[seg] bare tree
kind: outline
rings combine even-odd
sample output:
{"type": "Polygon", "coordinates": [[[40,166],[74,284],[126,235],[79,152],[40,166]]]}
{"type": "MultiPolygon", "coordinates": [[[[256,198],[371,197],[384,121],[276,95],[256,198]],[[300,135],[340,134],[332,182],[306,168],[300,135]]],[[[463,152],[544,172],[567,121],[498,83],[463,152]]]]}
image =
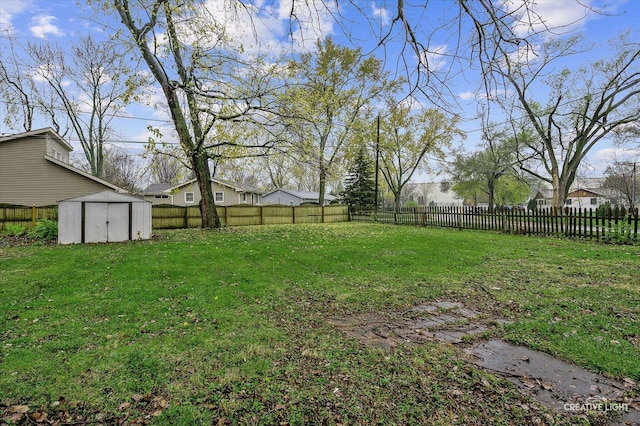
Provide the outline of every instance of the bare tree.
{"type": "Polygon", "coordinates": [[[126,71],[129,67],[125,63],[125,56],[112,45],[97,42],[89,36],[81,37],[79,44],[73,44],[69,55],[63,49],[49,42],[41,44],[30,44],[28,50],[34,64],[33,79],[46,81],[46,86],[39,90],[40,107],[52,120],[58,129],[57,118],[61,112],[67,119],[80,143],[92,174],[98,177],[103,177],[104,147],[113,131],[111,123],[113,119],[124,107],[130,90],[136,87],[128,77],[126,71]]]}
{"type": "Polygon", "coordinates": [[[104,169],[103,178],[108,181],[121,188],[125,189],[131,193],[140,192],[143,173],[143,169],[136,161],[134,157],[128,154],[126,150],[115,146],[110,146],[104,148],[104,169]]]}
{"type": "Polygon", "coordinates": [[[475,49],[482,68],[487,98],[496,102],[511,118],[515,134],[526,137],[519,138],[520,152],[525,153],[521,160],[522,169],[534,176],[551,184],[553,188],[553,206],[558,209],[562,208],[571,185],[575,179],[580,164],[598,142],[608,137],[623,135],[626,127],[640,119],[640,44],[633,34],[626,34],[611,43],[614,54],[610,59],[593,61],[574,71],[565,68],[558,72],[553,69],[557,62],[581,51],[580,37],[570,37],[564,40],[549,37],[555,29],[547,27],[543,18],[536,13],[535,5],[526,2],[514,9],[503,3],[484,1],[460,3],[475,27],[475,49]],[[540,94],[545,92],[549,95],[545,104],[540,99],[540,94]],[[518,132],[525,126],[530,132],[518,132]]]}
{"type": "Polygon", "coordinates": [[[8,31],[2,31],[1,37],[7,41],[0,44],[0,95],[4,100],[2,107],[5,112],[3,122],[10,129],[18,129],[17,123],[21,123],[20,126],[24,131],[31,131],[37,103],[33,95],[33,81],[29,79],[24,71],[24,60],[16,50],[16,41],[14,36],[8,31]]]}
{"type": "Polygon", "coordinates": [[[602,186],[606,190],[614,197],[620,200],[625,206],[630,207],[634,206],[640,197],[640,185],[638,179],[638,161],[631,162],[616,162],[607,167],[604,175],[605,179],[602,186]]]}
{"type": "Polygon", "coordinates": [[[145,152],[144,156],[149,158],[147,169],[152,183],[162,183],[177,184],[186,178],[186,168],[183,161],[183,156],[181,150],[166,146],[161,151],[154,149],[145,152]]]}

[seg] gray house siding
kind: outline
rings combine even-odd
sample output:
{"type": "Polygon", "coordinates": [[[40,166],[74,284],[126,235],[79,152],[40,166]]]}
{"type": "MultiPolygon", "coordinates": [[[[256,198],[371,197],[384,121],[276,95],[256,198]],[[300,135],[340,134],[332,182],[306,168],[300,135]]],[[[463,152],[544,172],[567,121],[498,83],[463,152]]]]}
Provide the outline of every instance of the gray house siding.
{"type": "MultiPolygon", "coordinates": [[[[166,190],[143,195],[146,200],[150,201],[154,204],[169,204],[179,206],[187,206],[198,205],[201,199],[201,194],[197,182],[193,180],[166,190]]],[[[243,191],[237,188],[221,184],[213,180],[211,184],[217,206],[228,206],[241,204],[254,205],[261,204],[262,194],[257,192],[243,191]]]]}
{"type": "Polygon", "coordinates": [[[302,203],[302,199],[286,192],[279,190],[270,193],[263,196],[263,202],[266,204],[280,204],[284,205],[297,206],[302,203]]]}
{"type": "MultiPolygon", "coordinates": [[[[305,191],[300,191],[285,189],[277,189],[262,196],[262,200],[264,204],[280,204],[293,206],[297,206],[305,202],[314,203],[318,203],[319,199],[319,194],[315,192],[305,191]]],[[[325,196],[325,205],[329,203],[337,197],[327,194],[325,196]]]]}

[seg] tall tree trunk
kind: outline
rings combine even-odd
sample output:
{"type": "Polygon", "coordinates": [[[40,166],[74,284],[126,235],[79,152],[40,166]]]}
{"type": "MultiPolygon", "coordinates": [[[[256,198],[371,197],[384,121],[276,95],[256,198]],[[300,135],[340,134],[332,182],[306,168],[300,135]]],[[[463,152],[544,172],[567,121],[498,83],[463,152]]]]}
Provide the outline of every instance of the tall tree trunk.
{"type": "Polygon", "coordinates": [[[215,200],[211,184],[211,176],[207,157],[201,153],[198,153],[201,155],[195,154],[192,160],[193,168],[201,194],[201,200],[199,205],[202,221],[201,227],[205,229],[211,229],[220,228],[221,224],[215,204],[215,200]]]}
{"type": "Polygon", "coordinates": [[[399,213],[401,208],[401,191],[396,191],[398,192],[393,192],[394,194],[395,213],[399,213]]]}
{"type": "Polygon", "coordinates": [[[488,198],[489,196],[488,203],[488,211],[493,213],[494,209],[495,187],[495,181],[491,179],[487,182],[488,192],[488,198]]]}
{"type": "Polygon", "coordinates": [[[324,205],[325,198],[326,178],[326,171],[322,170],[320,171],[319,184],[319,201],[318,201],[320,205],[324,205]]]}
{"type": "Polygon", "coordinates": [[[201,228],[219,228],[221,224],[217,212],[211,184],[211,175],[208,162],[208,157],[202,145],[204,136],[201,131],[195,104],[192,97],[186,110],[184,110],[179,100],[178,89],[169,79],[162,64],[151,49],[146,36],[155,25],[160,8],[164,5],[171,43],[181,77],[185,81],[185,71],[182,67],[180,52],[176,49],[179,44],[176,38],[174,25],[172,19],[170,6],[162,0],[156,0],[153,4],[150,16],[151,21],[139,28],[131,15],[128,2],[121,0],[116,0],[115,5],[124,25],[130,30],[144,59],[153,75],[163,90],[176,132],[181,146],[191,163],[201,194],[200,208],[202,217],[201,228]],[[184,111],[190,114],[195,134],[190,133],[184,111]]]}

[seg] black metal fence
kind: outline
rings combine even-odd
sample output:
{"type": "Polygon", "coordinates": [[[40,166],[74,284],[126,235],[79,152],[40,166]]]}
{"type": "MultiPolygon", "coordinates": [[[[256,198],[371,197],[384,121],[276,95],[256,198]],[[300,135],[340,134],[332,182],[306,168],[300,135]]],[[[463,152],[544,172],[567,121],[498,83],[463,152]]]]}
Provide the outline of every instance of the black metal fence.
{"type": "Polygon", "coordinates": [[[623,209],[565,209],[541,208],[534,210],[506,209],[498,209],[491,211],[485,208],[469,207],[426,207],[401,208],[398,212],[392,209],[373,211],[350,211],[350,218],[354,221],[368,221],[419,226],[428,226],[466,229],[489,230],[530,235],[564,235],[570,237],[586,238],[612,242],[627,242],[638,241],[639,227],[638,210],[630,211],[623,209]]]}

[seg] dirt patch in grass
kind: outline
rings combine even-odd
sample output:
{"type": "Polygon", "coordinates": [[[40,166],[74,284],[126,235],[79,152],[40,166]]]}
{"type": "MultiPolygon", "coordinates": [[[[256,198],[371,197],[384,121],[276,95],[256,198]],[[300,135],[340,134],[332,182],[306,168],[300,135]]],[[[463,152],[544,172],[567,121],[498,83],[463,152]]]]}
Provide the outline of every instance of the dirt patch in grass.
{"type": "Polygon", "coordinates": [[[405,312],[382,314],[371,313],[341,318],[329,318],[328,322],[350,336],[360,339],[364,344],[385,349],[391,349],[400,344],[421,343],[428,340],[456,344],[461,343],[471,337],[487,332],[508,321],[504,319],[493,317],[474,309],[465,308],[460,302],[442,301],[418,305],[405,312]]]}
{"type": "Polygon", "coordinates": [[[476,337],[485,335],[510,321],[476,309],[471,309],[456,301],[437,301],[418,305],[407,311],[384,314],[371,313],[340,318],[336,317],[329,318],[328,322],[349,336],[359,339],[363,344],[391,351],[400,344],[419,344],[429,340],[461,346],[461,356],[472,364],[497,374],[509,380],[522,392],[546,407],[563,414],[584,414],[588,412],[611,413],[617,415],[612,424],[629,425],[640,424],[640,403],[627,396],[637,385],[630,378],[620,383],[558,359],[544,353],[508,343],[498,339],[474,341],[476,337]]]}

